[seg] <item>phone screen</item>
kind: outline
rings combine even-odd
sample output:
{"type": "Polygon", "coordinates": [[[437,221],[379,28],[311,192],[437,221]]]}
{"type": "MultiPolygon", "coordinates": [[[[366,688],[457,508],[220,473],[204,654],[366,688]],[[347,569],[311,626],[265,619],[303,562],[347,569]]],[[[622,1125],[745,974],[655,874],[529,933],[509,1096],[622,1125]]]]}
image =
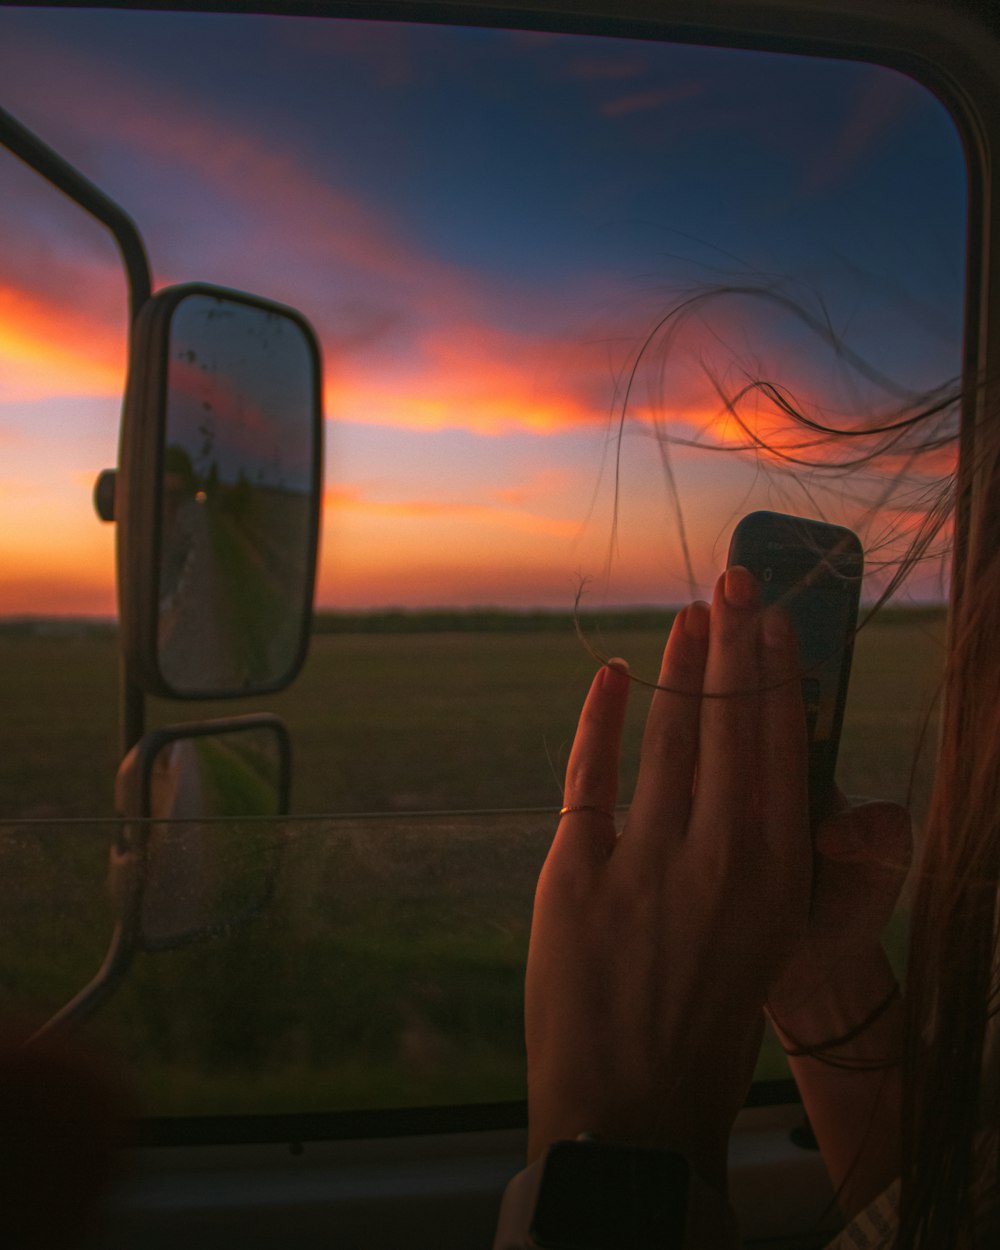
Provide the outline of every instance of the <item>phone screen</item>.
{"type": "Polygon", "coordinates": [[[770,512],[757,512],[742,519],[733,534],[728,563],[746,566],[759,580],[763,604],[780,603],[790,615],[799,640],[802,686],[810,743],[810,810],[814,823],[828,812],[833,801],[834,775],[847,692],[860,595],[863,555],[859,539],[849,530],[822,522],[770,512]]]}

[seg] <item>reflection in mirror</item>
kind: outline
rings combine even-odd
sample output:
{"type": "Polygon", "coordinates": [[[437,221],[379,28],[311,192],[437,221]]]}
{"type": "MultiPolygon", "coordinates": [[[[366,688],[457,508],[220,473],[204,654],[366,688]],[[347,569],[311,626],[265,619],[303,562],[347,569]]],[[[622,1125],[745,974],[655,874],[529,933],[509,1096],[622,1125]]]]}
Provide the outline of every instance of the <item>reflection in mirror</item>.
{"type": "Polygon", "coordinates": [[[293,676],[300,660],[311,602],[315,545],[315,464],[318,453],[318,403],[314,345],[302,322],[274,307],[193,288],[176,303],[170,321],[161,479],[159,580],[156,629],[158,670],[177,696],[250,692],[282,685],[293,676]]]}
{"type": "Polygon", "coordinates": [[[279,863],[280,844],[268,819],[287,812],[289,753],[287,731],[276,717],[255,716],[159,730],[147,735],[121,766],[118,788],[125,814],[142,818],[138,872],[136,931],[138,944],[148,949],[164,949],[231,930],[258,912],[270,897],[279,863]]]}

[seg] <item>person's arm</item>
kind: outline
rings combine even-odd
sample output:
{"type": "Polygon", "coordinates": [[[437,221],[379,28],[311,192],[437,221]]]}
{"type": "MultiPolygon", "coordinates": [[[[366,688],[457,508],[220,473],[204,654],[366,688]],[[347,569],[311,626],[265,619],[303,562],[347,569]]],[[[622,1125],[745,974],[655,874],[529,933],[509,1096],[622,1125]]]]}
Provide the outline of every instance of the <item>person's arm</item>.
{"type": "Polygon", "coordinates": [[[898,988],[884,955],[879,950],[857,975],[834,986],[809,1007],[771,1021],[788,1054],[789,1063],[843,1214],[850,1219],[879,1195],[899,1175],[901,1094],[899,1058],[902,1043],[903,1009],[900,998],[888,999],[898,988]],[[874,1013],[878,1018],[849,1041],[831,1046],[830,1042],[849,1035],[874,1013]],[[794,1053],[815,1048],[816,1055],[794,1053]]]}
{"type": "Polygon", "coordinates": [[[614,829],[619,749],[629,685],[628,673],[613,664],[598,672],[582,713],[567,772],[565,808],[537,888],[526,983],[530,1164],[552,1143],[590,1133],[610,1142],[680,1151],[725,1211],[727,1143],[733,1122],[744,1101],[758,1053],[767,988],[796,948],[807,923],[812,867],[806,788],[806,740],[795,644],[787,618],[779,609],[758,610],[756,583],[739,567],[720,578],[712,605],[694,604],[677,615],[647,722],[636,791],[621,836],[614,829]]]}
{"type": "Polygon", "coordinates": [[[899,1174],[901,1091],[900,1062],[903,1043],[904,1009],[897,981],[879,939],[894,906],[909,864],[911,840],[907,813],[890,803],[868,803],[836,813],[817,830],[816,884],[808,929],[796,954],[770,988],[767,1011],[785,1050],[842,1211],[850,1219],[887,1188],[899,1174]]]}

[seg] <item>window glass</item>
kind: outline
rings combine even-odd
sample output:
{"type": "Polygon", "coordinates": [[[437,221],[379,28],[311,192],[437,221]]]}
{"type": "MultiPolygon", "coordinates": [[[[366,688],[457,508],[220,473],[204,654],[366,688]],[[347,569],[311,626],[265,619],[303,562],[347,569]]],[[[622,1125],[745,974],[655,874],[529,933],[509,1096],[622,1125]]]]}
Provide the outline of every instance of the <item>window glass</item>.
{"type": "MultiPolygon", "coordinates": [[[[129,1058],[151,1114],[321,1110],[494,1101],[522,1096],[521,979],[533,884],[549,838],[576,716],[597,653],[626,655],[637,675],[652,681],[672,608],[710,593],[736,519],[759,507],[820,517],[858,529],[869,555],[864,604],[875,603],[934,509],[954,464],[953,410],[902,433],[867,463],[879,440],[824,435],[909,415],[954,392],[961,356],[966,177],[960,142],[943,106],[904,74],[863,63],[591,37],[341,20],[5,7],[0,12],[0,102],[120,202],[146,238],[157,285],[198,280],[255,292],[301,309],[316,328],[326,357],[326,492],[314,635],[306,668],[288,691],[247,704],[149,703],[152,724],[271,709],[287,721],[293,744],[292,819],[248,838],[247,826],[190,832],[177,851],[214,837],[231,868],[265,852],[272,884],[262,905],[206,941],[175,951],[140,952],[91,1025],[129,1058]]],[[[98,522],[89,497],[96,474],[115,463],[125,359],[125,276],[105,232],[12,157],[0,152],[0,662],[7,697],[0,733],[5,911],[20,918],[1,973],[3,994],[46,1017],[75,994],[101,963],[115,916],[106,878],[114,827],[116,659],[113,527],[98,522]]],[[[926,803],[949,566],[945,524],[892,603],[859,633],[839,774],[845,791],[926,803]]],[[[633,697],[623,798],[629,793],[648,690],[633,697]]],[[[769,1049],[760,1076],[783,1074],[769,1049]]]]}

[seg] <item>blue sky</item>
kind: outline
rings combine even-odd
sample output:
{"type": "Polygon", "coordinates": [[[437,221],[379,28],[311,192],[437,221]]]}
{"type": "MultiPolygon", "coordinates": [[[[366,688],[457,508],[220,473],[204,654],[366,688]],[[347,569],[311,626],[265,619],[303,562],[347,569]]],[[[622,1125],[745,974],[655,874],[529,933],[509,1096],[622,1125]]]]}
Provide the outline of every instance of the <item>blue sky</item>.
{"type": "MultiPolygon", "coordinates": [[[[727,441],[713,379],[735,387],[749,372],[777,378],[845,422],[886,405],[887,393],[860,382],[797,320],[752,300],[714,300],[686,324],[667,357],[652,351],[626,424],[620,545],[607,568],[613,484],[608,468],[620,402],[620,380],[650,328],[681,293],[715,284],[778,284],[905,390],[917,392],[956,374],[960,358],[965,186],[961,147],[946,112],[926,90],[892,70],[805,58],[596,38],[312,19],[0,8],[1,102],[120,201],[146,236],[158,284],[202,279],[257,292],[299,307],[315,325],[326,353],[329,460],[320,603],[349,606],[468,602],[567,605],[581,574],[598,578],[601,596],[624,602],[678,601],[687,591],[653,429],[727,441]]],[[[0,597],[0,611],[111,611],[114,543],[89,510],[89,482],[115,458],[124,344],[123,284],[117,258],[103,234],[43,183],[3,158],[0,269],[0,597]]],[[[885,477],[828,484],[776,478],[766,458],[673,449],[700,589],[710,584],[734,516],[759,504],[821,510],[834,519],[878,529],[885,520],[870,510],[885,477]]]]}

